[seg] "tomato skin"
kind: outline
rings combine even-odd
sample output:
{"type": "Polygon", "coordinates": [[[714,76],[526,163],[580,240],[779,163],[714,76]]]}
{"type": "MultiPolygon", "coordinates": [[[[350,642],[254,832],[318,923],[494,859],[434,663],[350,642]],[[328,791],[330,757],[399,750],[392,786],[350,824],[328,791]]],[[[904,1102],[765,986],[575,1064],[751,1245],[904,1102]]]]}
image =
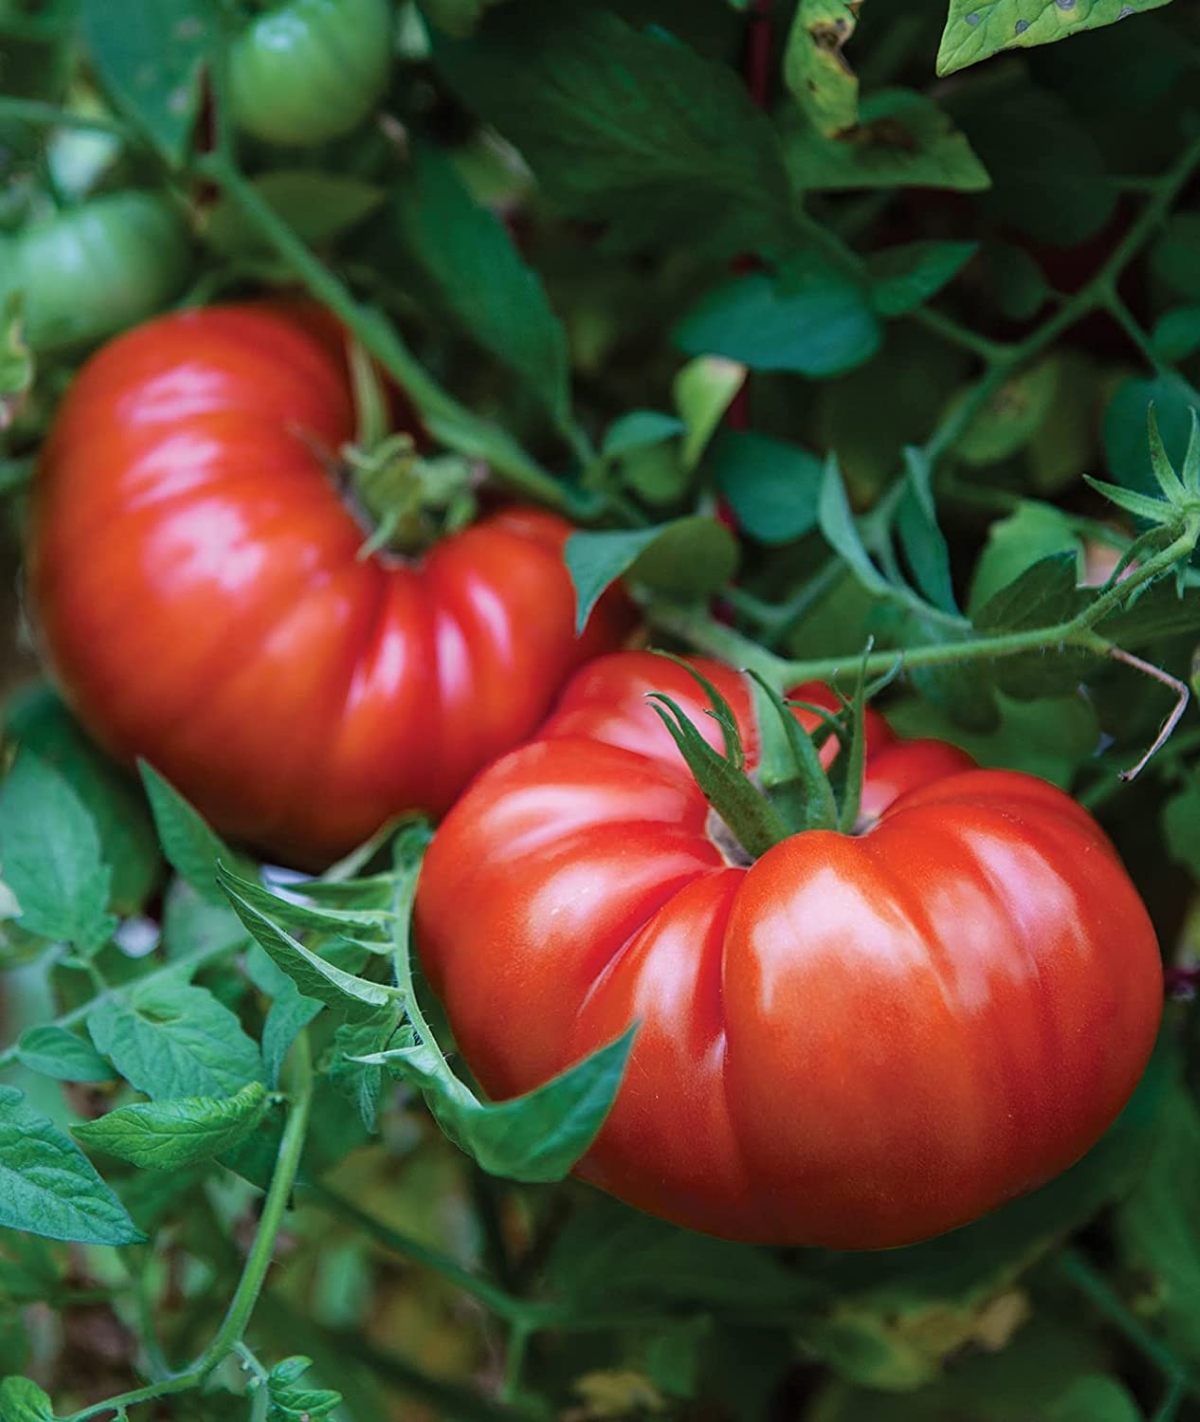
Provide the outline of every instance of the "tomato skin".
{"type": "MultiPolygon", "coordinates": [[[[1162,973],[1153,928],[1112,847],[1089,814],[1053,786],[1021,773],[961,769],[962,758],[881,734],[866,773],[880,819],[859,837],[818,830],[786,839],[748,868],[727,864],[709,831],[708,806],[640,695],[648,677],[681,703],[707,738],[717,733],[684,669],[637,654],[616,654],[578,674],[537,739],[494,764],[470,787],[435,834],[418,887],[415,921],[422,960],[469,1067],[494,1098],[527,1091],[640,1022],[615,1108],[577,1173],[637,1207],[689,1228],[750,1242],[856,1249],[902,1246],[951,1229],[1042,1183],[1081,1156],[1116,1117],[1143,1071],[1161,1019],[1162,973]],[[915,763],[886,777],[908,791],[887,804],[888,786],[872,791],[873,765],[908,753],[915,763]],[[621,708],[605,712],[597,687],[604,680],[621,708]]],[[[737,674],[700,662],[722,689],[736,689],[737,674]]],[[[745,688],[731,703],[752,746],[745,688]]]]}
{"type": "Polygon", "coordinates": [[[477,769],[533,732],[566,676],[587,657],[618,644],[631,614],[622,596],[606,599],[580,640],[573,635],[574,594],[561,554],[570,526],[552,513],[517,508],[499,511],[438,544],[419,562],[384,554],[358,560],[366,534],[343,504],[320,459],[353,438],[353,410],[343,366],[320,319],[309,325],[292,310],[232,305],[162,317],[111,343],[84,367],[60,408],[35,481],[30,567],[33,606],[51,670],[84,725],[116,756],[149,760],[222,831],[303,866],[321,865],[360,842],[389,817],[411,808],[441,815],[477,769]]]}
{"type": "Polygon", "coordinates": [[[190,267],[190,244],[185,223],[175,204],[167,196],[138,191],[125,191],[95,198],[82,205],[31,223],[7,245],[0,269],[0,297],[10,290],[22,293],[25,333],[33,351],[49,353],[88,345],[149,317],[179,293],[190,267]]]}
{"type": "Polygon", "coordinates": [[[392,59],[392,12],[389,0],[288,0],[254,19],[233,45],[230,62],[230,90],[234,117],[241,128],[257,137],[279,146],[304,146],[321,143],[350,132],[366,119],[385,90],[392,59]]]}

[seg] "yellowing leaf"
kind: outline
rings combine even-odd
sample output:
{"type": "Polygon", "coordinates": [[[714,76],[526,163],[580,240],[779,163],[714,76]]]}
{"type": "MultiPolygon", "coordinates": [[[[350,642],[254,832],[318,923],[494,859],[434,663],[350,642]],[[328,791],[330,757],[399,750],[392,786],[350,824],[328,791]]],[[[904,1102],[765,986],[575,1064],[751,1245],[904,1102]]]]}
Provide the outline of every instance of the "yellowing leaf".
{"type": "Polygon", "coordinates": [[[787,42],[784,59],[784,79],[809,120],[822,135],[831,136],[852,128],[858,123],[858,80],[843,57],[842,48],[854,33],[860,0],[801,0],[787,42]]]}
{"type": "Polygon", "coordinates": [[[1137,13],[1157,8],[1168,0],[951,0],[948,19],[939,50],[937,72],[943,76],[978,62],[1010,47],[1029,47],[1049,43],[1075,33],[1104,26],[1137,13]]]}

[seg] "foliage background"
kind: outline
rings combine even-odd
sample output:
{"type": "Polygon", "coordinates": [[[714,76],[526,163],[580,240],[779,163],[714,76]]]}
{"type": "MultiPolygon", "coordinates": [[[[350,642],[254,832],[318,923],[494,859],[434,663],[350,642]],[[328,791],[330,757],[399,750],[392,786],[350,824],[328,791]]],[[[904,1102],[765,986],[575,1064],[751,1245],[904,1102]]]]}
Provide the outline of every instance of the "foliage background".
{"type": "MultiPolygon", "coordinates": [[[[581,603],[628,572],[656,636],[757,665],[778,682],[844,669],[872,635],[878,671],[907,656],[886,708],[901,729],[948,736],[989,764],[1028,768],[1077,792],[1114,836],[1155,918],[1177,994],[1156,1060],[1122,1120],[1084,1161],[1038,1193],[948,1238],[880,1256],[749,1250],[673,1231],[571,1183],[555,1184],[594,1129],[619,1060],[588,1063],[570,1090],[521,1105],[502,1135],[424,1033],[392,1052],[398,1022],[421,1026],[404,921],[420,836],[376,846],[288,901],[148,773],[142,786],[103,760],[49,689],[32,681],[28,638],[10,648],[0,829],[4,1046],[0,1060],[0,1420],[22,1422],[119,1414],[183,1418],[761,1418],[1117,1422],[1200,1413],[1200,1123],[1192,989],[1200,847],[1195,711],[1132,784],[1116,779],[1153,741],[1172,693],[1111,652],[1112,643],[1187,681],[1199,626],[1196,481],[1175,487],[1146,437],[1152,404],[1168,457],[1182,470],[1200,371],[1200,22],[1193,8],[1096,0],[868,0],[857,18],[837,0],[744,4],[715,0],[433,0],[396,10],[397,54],[374,117],[330,144],[284,150],[237,133],[222,98],[223,57],[248,8],[209,0],[0,0],[0,289],[10,296],[0,367],[13,584],[27,483],[56,401],[90,344],[161,306],[302,285],[327,303],[413,396],[438,443],[587,525],[570,552],[581,603]],[[60,223],[132,188],[169,194],[186,237],[157,263],[144,252],[125,308],[70,292],[81,326],[62,337],[50,293],[79,230],[60,223]],[[1140,570],[1125,585],[1100,585],[1135,542],[1140,570]]],[[[108,216],[102,233],[128,268],[127,240],[108,216]]]]}

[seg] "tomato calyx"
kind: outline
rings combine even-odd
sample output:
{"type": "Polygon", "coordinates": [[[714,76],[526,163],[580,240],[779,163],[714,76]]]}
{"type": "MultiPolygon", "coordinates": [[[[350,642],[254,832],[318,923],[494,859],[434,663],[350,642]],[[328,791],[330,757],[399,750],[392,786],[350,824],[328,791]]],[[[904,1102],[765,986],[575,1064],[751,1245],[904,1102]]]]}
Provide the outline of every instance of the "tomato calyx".
{"type": "Polygon", "coordinates": [[[480,462],[455,454],[424,456],[411,432],[389,432],[388,402],[378,371],[365,350],[356,340],[349,345],[349,362],[356,418],[356,442],[342,448],[341,457],[351,499],[370,532],[357,555],[364,561],[386,548],[407,556],[419,554],[441,538],[473,523],[478,511],[476,491],[486,472],[480,462]]]}

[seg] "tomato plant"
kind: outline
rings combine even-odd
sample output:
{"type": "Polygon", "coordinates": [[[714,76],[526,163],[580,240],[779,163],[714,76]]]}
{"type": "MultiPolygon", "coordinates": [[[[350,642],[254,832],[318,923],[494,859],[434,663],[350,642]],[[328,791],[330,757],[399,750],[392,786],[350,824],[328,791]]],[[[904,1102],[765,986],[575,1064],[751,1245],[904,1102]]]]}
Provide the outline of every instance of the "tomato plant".
{"type": "Polygon", "coordinates": [[[1200,11],[1153,0],[0,0],[0,1352],[0,1422],[186,1421],[563,1422],[1192,1422],[1200,1413],[1200,833],[1200,569],[1200,11]],[[717,700],[653,650],[708,668],[717,700]]]}
{"type": "Polygon", "coordinates": [[[251,19],[232,47],[230,55],[230,98],[235,119],[246,131],[268,142],[289,147],[323,143],[355,128],[366,119],[383,94],[391,64],[393,40],[393,12],[388,0],[282,0],[251,19]]]}
{"type": "Polygon", "coordinates": [[[532,731],[567,671],[620,635],[623,617],[610,599],[581,639],[573,631],[574,594],[560,553],[570,527],[555,515],[524,508],[505,509],[441,541],[419,560],[361,554],[368,535],[340,498],[327,469],[355,434],[351,393],[335,354],[292,313],[246,307],[213,307],[158,319],[111,344],[82,371],[56,418],[39,470],[31,552],[31,590],[37,623],[57,679],[85,725],[121,759],[144,758],[188,795],[219,829],[296,862],[320,864],[348,851],[397,814],[419,810],[441,815],[476,769],[532,731]]]}

